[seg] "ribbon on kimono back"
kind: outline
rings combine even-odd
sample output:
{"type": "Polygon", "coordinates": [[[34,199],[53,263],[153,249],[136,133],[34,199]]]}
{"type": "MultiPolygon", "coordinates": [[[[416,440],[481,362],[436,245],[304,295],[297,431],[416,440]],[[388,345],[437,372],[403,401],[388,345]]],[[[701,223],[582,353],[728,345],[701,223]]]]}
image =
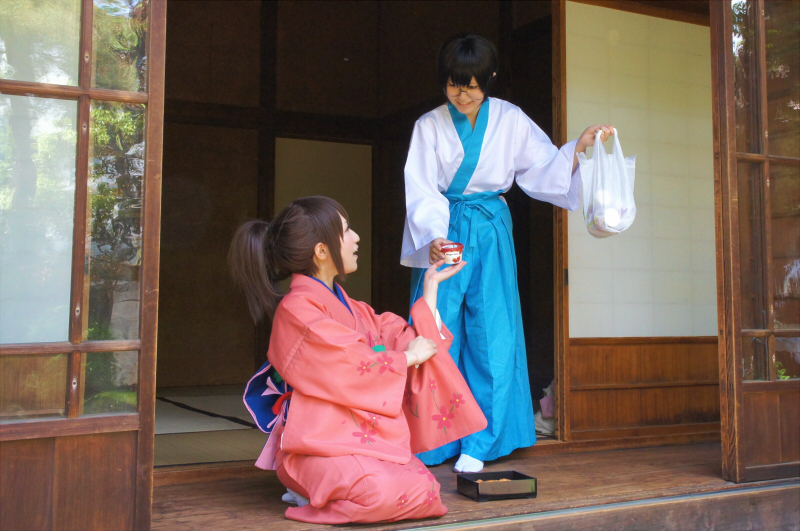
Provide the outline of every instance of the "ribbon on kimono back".
{"type": "Polygon", "coordinates": [[[292,388],[280,376],[267,360],[247,383],[243,398],[244,403],[260,430],[268,434],[267,441],[263,450],[256,463],[257,467],[267,470],[275,469],[275,457],[277,450],[280,446],[280,440],[287,417],[292,392],[292,388]]]}

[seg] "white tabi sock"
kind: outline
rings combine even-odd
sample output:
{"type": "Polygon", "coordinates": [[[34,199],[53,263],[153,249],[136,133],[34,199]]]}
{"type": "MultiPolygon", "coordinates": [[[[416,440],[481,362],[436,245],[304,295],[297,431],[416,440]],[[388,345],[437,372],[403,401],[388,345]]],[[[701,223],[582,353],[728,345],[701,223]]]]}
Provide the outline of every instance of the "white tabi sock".
{"type": "Polygon", "coordinates": [[[462,453],[454,466],[454,471],[458,473],[464,472],[473,473],[482,471],[484,467],[484,462],[462,453]]]}
{"type": "Polygon", "coordinates": [[[287,493],[283,494],[282,499],[284,502],[297,505],[299,508],[309,503],[309,500],[301,495],[292,490],[287,488],[287,493]]]}

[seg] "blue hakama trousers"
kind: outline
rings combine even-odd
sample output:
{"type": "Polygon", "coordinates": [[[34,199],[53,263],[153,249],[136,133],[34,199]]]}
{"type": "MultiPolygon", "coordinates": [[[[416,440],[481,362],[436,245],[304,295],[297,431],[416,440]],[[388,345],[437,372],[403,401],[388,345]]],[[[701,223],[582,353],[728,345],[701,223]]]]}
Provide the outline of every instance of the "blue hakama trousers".
{"type": "MultiPolygon", "coordinates": [[[[437,305],[443,321],[455,337],[450,352],[489,422],[486,429],[418,456],[426,465],[435,465],[461,453],[483,461],[490,461],[509,454],[515,449],[535,445],[536,438],[517,280],[517,273],[510,210],[497,191],[465,195],[446,195],[451,202],[448,240],[464,243],[463,259],[468,262],[459,274],[440,284],[437,305]]],[[[412,274],[412,303],[422,296],[424,269],[415,268],[412,274]]]]}

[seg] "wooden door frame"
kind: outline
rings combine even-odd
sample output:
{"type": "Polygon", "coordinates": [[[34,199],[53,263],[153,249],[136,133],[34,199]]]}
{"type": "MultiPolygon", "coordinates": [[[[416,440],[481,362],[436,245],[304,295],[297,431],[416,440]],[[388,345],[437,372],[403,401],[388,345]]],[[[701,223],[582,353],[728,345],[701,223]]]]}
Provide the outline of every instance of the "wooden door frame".
{"type": "MultiPolygon", "coordinates": [[[[570,441],[569,424],[566,420],[569,413],[569,386],[567,366],[567,351],[569,344],[569,303],[568,280],[568,210],[553,206],[553,231],[554,249],[553,258],[554,312],[555,378],[556,436],[559,441],[570,441]]],[[[553,136],[554,143],[561,146],[567,142],[566,51],[566,19],[565,0],[551,0],[552,24],[553,136]]]]}
{"type": "Polygon", "coordinates": [[[69,339],[65,342],[0,345],[0,355],[38,355],[68,353],[66,417],[8,424],[2,426],[0,441],[62,437],[78,435],[137,431],[134,522],[135,529],[149,529],[151,520],[157,320],[162,146],[163,126],[166,11],[166,0],[149,0],[147,56],[148,60],[148,83],[146,92],[91,88],[91,63],[93,39],[93,0],[82,0],[79,79],[78,86],[54,85],[23,81],[0,80],[0,90],[3,94],[72,100],[77,101],[78,112],[76,123],[78,131],[76,166],[69,339]],[[84,291],[84,273],[88,191],[90,106],[92,100],[146,105],[145,141],[146,153],[141,226],[143,231],[142,250],[140,321],[140,338],[129,340],[84,340],[82,336],[85,310],[88,305],[84,291]],[[101,416],[82,417],[80,408],[86,353],[110,351],[139,351],[138,396],[138,413],[101,416]]]}
{"type": "Polygon", "coordinates": [[[726,60],[725,47],[732,46],[732,35],[725,31],[726,19],[730,20],[730,11],[724,6],[711,8],[711,26],[712,90],[714,149],[714,175],[716,240],[716,267],[717,287],[719,371],[720,375],[722,470],[723,479],[738,478],[737,427],[735,401],[741,402],[741,390],[736,378],[729,378],[729,374],[735,374],[737,365],[735,344],[736,326],[740,310],[738,302],[733,296],[733,289],[739,275],[739,260],[733,255],[738,252],[738,222],[724,206],[730,202],[731,182],[737,175],[731,164],[736,164],[735,157],[724,157],[723,153],[735,152],[735,111],[732,98],[728,97],[733,93],[733,65],[726,60]],[[728,134],[723,136],[723,123],[728,134]]]}
{"type": "MultiPolygon", "coordinates": [[[[732,25],[733,15],[728,2],[711,3],[711,44],[714,145],[717,288],[721,422],[722,470],[724,480],[739,482],[797,476],[800,467],[795,463],[781,463],[747,468],[742,451],[744,434],[740,428],[744,418],[744,393],[771,392],[800,392],[800,380],[775,381],[775,364],[768,360],[768,381],[744,381],[742,369],[743,364],[740,252],[739,246],[738,191],[737,165],[741,161],[765,162],[765,178],[768,179],[769,159],[781,159],[763,154],[746,155],[737,152],[734,70],[733,58],[728,52],[733,49],[732,25]]],[[[776,335],[789,335],[773,330],[772,299],[772,270],[767,266],[768,304],[768,333],[776,335]]],[[[758,51],[760,65],[766,65],[765,21],[762,14],[760,18],[758,51]]],[[[760,116],[767,117],[766,88],[766,74],[762,71],[758,93],[761,100],[760,116]]],[[[767,253],[771,255],[769,208],[767,203],[765,213],[767,253]]],[[[767,125],[762,123],[759,132],[768,155],[767,125]]],[[[763,9],[763,0],[755,0],[756,10],[763,9]]]]}
{"type": "MultiPolygon", "coordinates": [[[[568,364],[568,352],[570,341],[569,326],[568,245],[568,213],[566,209],[553,206],[554,268],[554,312],[556,403],[556,434],[559,441],[566,442],[571,440],[570,424],[567,420],[570,409],[570,388],[568,364]]],[[[552,23],[553,141],[558,145],[564,145],[567,141],[566,21],[565,0],[551,0],[552,23]]],[[[666,7],[655,6],[628,0],[569,0],[575,2],[693,24],[707,26],[711,24],[708,16],[666,7]]],[[[715,206],[718,202],[719,188],[715,169],[715,206]]],[[[711,43],[713,55],[715,43],[712,26],[711,43]]],[[[712,68],[713,86],[718,85],[712,68]]],[[[719,159],[715,143],[715,162],[719,159]]],[[[721,224],[715,220],[716,231],[721,224]]]]}
{"type": "Polygon", "coordinates": [[[139,376],[139,424],[137,452],[135,529],[147,529],[151,528],[153,481],[157,341],[161,212],[164,97],[167,0],[150,0],[150,26],[148,48],[148,88],[149,98],[146,120],[146,152],[143,215],[143,254],[141,297],[141,342],[139,376]]]}

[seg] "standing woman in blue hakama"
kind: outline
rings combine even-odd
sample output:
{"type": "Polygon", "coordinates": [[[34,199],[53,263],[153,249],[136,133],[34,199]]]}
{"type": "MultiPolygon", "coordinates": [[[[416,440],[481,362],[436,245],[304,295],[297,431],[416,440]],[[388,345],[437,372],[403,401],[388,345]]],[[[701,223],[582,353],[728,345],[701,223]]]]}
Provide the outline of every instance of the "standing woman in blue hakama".
{"type": "Polygon", "coordinates": [[[528,196],[574,211],[580,205],[580,181],[576,155],[594,143],[594,133],[601,128],[603,142],[612,131],[609,125],[587,127],[579,139],[557,148],[535,123],[516,106],[501,99],[488,97],[498,70],[497,50],[490,41],[475,34],[450,37],[440,48],[437,59],[437,77],[448,102],[422,116],[415,124],[405,170],[407,212],[400,263],[412,267],[411,304],[422,295],[425,269],[443,256],[441,246],[452,241],[464,244],[463,259],[468,262],[458,277],[440,287],[438,308],[443,321],[455,336],[450,352],[489,422],[487,429],[418,456],[425,464],[434,465],[460,454],[454,469],[458,472],[479,472],[485,462],[507,455],[517,448],[532,446],[536,440],[517,280],[517,271],[510,212],[501,194],[508,191],[515,181],[528,196]]]}

